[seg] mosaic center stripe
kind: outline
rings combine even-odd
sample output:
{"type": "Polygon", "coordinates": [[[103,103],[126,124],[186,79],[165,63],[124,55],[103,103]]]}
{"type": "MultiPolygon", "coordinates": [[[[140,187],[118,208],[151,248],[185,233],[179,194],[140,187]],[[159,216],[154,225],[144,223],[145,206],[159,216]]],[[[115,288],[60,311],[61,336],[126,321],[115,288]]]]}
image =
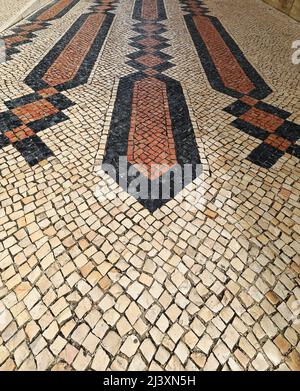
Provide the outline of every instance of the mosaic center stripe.
{"type": "Polygon", "coordinates": [[[34,32],[47,28],[50,24],[48,23],[63,16],[78,3],[79,0],[56,0],[43,8],[39,11],[29,18],[30,22],[31,23],[23,24],[12,30],[16,33],[14,34],[3,37],[6,48],[7,60],[9,60],[13,54],[19,53],[18,47],[23,44],[31,42],[33,37],[35,37],[34,32]]]}
{"type": "Polygon", "coordinates": [[[149,190],[155,184],[159,190],[159,196],[155,198],[143,198],[139,193],[132,194],[145,207],[152,212],[171,199],[185,186],[197,177],[197,168],[200,164],[200,159],[193,129],[183,91],[180,83],[172,78],[165,76],[162,72],[175,65],[169,61],[172,57],[161,51],[171,45],[163,35],[167,28],[160,22],[167,19],[163,0],[136,0],[134,6],[133,17],[138,23],[134,22],[133,31],[139,34],[131,39],[131,46],[139,50],[128,55],[128,63],[137,71],[120,80],[103,163],[113,165],[117,173],[117,181],[126,191],[135,180],[135,175],[131,174],[131,169],[135,168],[137,173],[143,176],[147,182],[146,186],[149,190]],[[188,181],[172,177],[175,169],[179,167],[183,169],[185,165],[190,165],[193,169],[188,181]],[[126,167],[120,170],[119,163],[122,157],[126,157],[126,167]],[[164,183],[168,187],[169,195],[165,195],[163,191],[164,183]]]}

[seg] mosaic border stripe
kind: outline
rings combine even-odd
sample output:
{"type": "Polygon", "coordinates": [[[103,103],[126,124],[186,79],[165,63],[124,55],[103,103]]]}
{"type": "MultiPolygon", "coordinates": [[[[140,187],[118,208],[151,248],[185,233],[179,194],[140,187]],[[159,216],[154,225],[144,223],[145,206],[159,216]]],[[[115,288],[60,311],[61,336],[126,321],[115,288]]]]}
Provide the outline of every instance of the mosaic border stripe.
{"type": "Polygon", "coordinates": [[[37,36],[33,33],[45,29],[50,26],[50,22],[60,18],[67,14],[80,0],[57,0],[49,4],[44,7],[28,19],[31,23],[26,23],[12,29],[16,34],[7,35],[2,38],[4,40],[6,47],[7,60],[12,59],[12,55],[20,52],[18,47],[21,45],[32,42],[32,39],[37,36]],[[46,15],[46,17],[42,18],[43,15],[46,15]]]}

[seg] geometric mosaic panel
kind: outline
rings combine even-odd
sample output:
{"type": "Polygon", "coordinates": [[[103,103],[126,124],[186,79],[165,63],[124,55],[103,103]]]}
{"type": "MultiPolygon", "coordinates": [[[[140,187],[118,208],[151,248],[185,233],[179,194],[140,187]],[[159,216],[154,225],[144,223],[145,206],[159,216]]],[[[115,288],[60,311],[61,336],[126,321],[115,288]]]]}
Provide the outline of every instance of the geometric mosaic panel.
{"type": "Polygon", "coordinates": [[[208,10],[204,5],[202,0],[181,0],[183,10],[190,13],[184,16],[185,21],[192,38],[199,57],[209,82],[214,90],[239,99],[224,110],[238,118],[231,124],[238,129],[262,141],[263,142],[250,153],[248,160],[264,168],[270,168],[286,153],[300,158],[300,146],[296,144],[300,137],[300,126],[287,120],[291,113],[284,111],[262,101],[266,97],[272,93],[271,89],[246,58],[236,43],[224,28],[218,19],[207,14],[208,10]]]}

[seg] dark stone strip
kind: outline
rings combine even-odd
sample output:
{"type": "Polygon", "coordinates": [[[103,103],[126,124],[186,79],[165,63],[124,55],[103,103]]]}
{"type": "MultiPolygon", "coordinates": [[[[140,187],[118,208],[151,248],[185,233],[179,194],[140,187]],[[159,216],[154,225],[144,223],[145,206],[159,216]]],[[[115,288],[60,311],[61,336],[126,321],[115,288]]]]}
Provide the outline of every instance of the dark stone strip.
{"type": "Polygon", "coordinates": [[[266,130],[264,130],[249,123],[238,118],[239,119],[234,120],[231,125],[240,130],[252,136],[261,140],[265,140],[268,136],[270,133],[266,130]]]}
{"type": "Polygon", "coordinates": [[[46,117],[42,119],[29,123],[27,126],[37,133],[41,131],[49,128],[55,125],[56,124],[63,122],[69,119],[67,115],[62,112],[59,112],[52,115],[46,117]]]}
{"type": "Polygon", "coordinates": [[[251,106],[239,100],[226,107],[224,110],[225,111],[228,113],[237,117],[239,117],[247,112],[251,109],[251,106]]]}

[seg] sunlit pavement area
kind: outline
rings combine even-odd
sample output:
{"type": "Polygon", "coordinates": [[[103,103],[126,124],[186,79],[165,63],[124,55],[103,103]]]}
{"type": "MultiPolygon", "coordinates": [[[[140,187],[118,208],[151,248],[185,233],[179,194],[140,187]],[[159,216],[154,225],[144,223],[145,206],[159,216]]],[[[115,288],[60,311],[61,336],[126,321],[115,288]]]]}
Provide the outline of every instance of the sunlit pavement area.
{"type": "Polygon", "coordinates": [[[300,23],[259,0],[56,0],[3,33],[2,40],[6,49],[6,59],[0,67],[0,370],[111,370],[115,371],[136,370],[219,370],[246,371],[300,370],[300,257],[299,161],[300,155],[300,65],[293,60],[296,56],[291,44],[300,39],[300,23]],[[141,189],[158,188],[155,197],[141,195],[141,189]]]}

